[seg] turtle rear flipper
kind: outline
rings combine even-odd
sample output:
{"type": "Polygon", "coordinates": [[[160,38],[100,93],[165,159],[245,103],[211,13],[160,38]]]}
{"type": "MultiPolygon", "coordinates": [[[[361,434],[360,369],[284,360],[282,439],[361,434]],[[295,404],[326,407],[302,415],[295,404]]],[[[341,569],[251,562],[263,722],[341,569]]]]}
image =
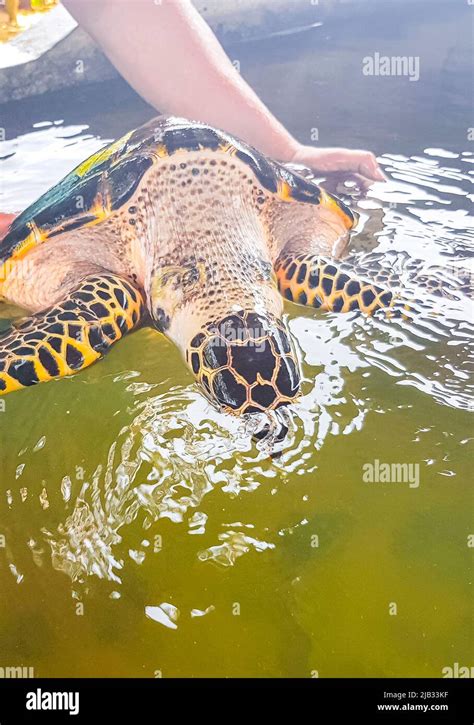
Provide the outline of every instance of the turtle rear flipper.
{"type": "Polygon", "coordinates": [[[24,319],[9,328],[0,335],[0,394],[4,394],[45,381],[74,374],[101,358],[108,348],[136,326],[142,316],[143,302],[141,293],[129,282],[115,275],[106,273],[86,277],[66,299],[47,310],[24,319]]]}

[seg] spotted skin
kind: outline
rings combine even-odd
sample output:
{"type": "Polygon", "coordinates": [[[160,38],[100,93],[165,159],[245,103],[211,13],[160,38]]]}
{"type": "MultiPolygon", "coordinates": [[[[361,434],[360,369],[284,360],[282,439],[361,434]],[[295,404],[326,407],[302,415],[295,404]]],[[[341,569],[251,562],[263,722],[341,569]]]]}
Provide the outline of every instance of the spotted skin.
{"type": "Polygon", "coordinates": [[[380,286],[373,282],[368,282],[351,267],[315,256],[302,254],[297,256],[283,253],[276,262],[275,267],[279,291],[285,299],[298,304],[335,312],[346,312],[357,310],[369,315],[382,308],[389,309],[393,307],[397,299],[395,291],[389,288],[386,279],[380,286]]]}
{"type": "Polygon", "coordinates": [[[9,328],[0,335],[0,394],[4,394],[42,382],[76,373],[95,362],[116,342],[140,322],[144,303],[141,294],[129,282],[117,276],[104,274],[87,276],[68,299],[43,312],[21,321],[9,328]]]}
{"type": "Polygon", "coordinates": [[[283,323],[279,320],[248,311],[241,311],[203,328],[192,340],[186,352],[186,361],[210,398],[218,401],[225,411],[236,415],[273,410],[294,400],[299,393],[300,377],[297,358],[283,323]]]}

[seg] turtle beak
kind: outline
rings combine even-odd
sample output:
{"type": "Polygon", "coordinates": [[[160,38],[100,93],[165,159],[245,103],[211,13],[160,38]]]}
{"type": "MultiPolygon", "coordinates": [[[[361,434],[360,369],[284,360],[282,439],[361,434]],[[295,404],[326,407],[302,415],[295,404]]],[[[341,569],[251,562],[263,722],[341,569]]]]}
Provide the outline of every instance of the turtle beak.
{"type": "Polygon", "coordinates": [[[300,377],[298,362],[287,332],[281,321],[268,315],[249,311],[239,311],[203,327],[192,339],[185,354],[188,364],[209,398],[225,411],[238,415],[276,409],[295,400],[299,393],[300,377]]]}

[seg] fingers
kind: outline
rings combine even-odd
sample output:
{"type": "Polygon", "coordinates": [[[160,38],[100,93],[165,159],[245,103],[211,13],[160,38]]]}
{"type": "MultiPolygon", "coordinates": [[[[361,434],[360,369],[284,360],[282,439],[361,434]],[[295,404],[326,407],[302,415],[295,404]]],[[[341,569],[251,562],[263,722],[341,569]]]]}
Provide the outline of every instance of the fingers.
{"type": "Polygon", "coordinates": [[[365,151],[357,151],[353,152],[359,156],[359,166],[357,170],[359,173],[368,178],[376,180],[385,181],[386,179],[373,153],[365,151]]]}
{"type": "Polygon", "coordinates": [[[365,197],[374,180],[355,172],[339,171],[333,172],[325,172],[323,185],[326,190],[336,195],[343,196],[356,200],[365,197]]]}
{"type": "Polygon", "coordinates": [[[340,148],[333,148],[319,149],[309,146],[302,146],[295,155],[293,162],[303,164],[309,166],[317,171],[326,172],[343,171],[357,173],[369,180],[376,181],[384,181],[386,178],[381,169],[373,153],[363,150],[356,150],[340,148]]]}

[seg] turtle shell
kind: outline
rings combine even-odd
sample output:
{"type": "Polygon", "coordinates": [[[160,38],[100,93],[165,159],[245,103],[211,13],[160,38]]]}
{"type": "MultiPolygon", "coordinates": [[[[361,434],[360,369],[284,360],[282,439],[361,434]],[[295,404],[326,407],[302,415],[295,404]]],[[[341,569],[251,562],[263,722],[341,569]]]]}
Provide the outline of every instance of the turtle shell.
{"type": "Polygon", "coordinates": [[[88,225],[96,225],[125,204],[134,193],[146,171],[161,158],[183,152],[205,149],[233,154],[249,166],[263,187],[286,201],[293,200],[319,204],[324,194],[326,204],[330,199],[339,213],[346,217],[348,227],[352,226],[354,218],[350,210],[339,200],[304,178],[266,157],[255,149],[225,133],[205,124],[176,117],[161,116],[155,118],[89,157],[18,216],[13,222],[0,245],[0,265],[23,257],[30,249],[63,233],[88,225]]]}

